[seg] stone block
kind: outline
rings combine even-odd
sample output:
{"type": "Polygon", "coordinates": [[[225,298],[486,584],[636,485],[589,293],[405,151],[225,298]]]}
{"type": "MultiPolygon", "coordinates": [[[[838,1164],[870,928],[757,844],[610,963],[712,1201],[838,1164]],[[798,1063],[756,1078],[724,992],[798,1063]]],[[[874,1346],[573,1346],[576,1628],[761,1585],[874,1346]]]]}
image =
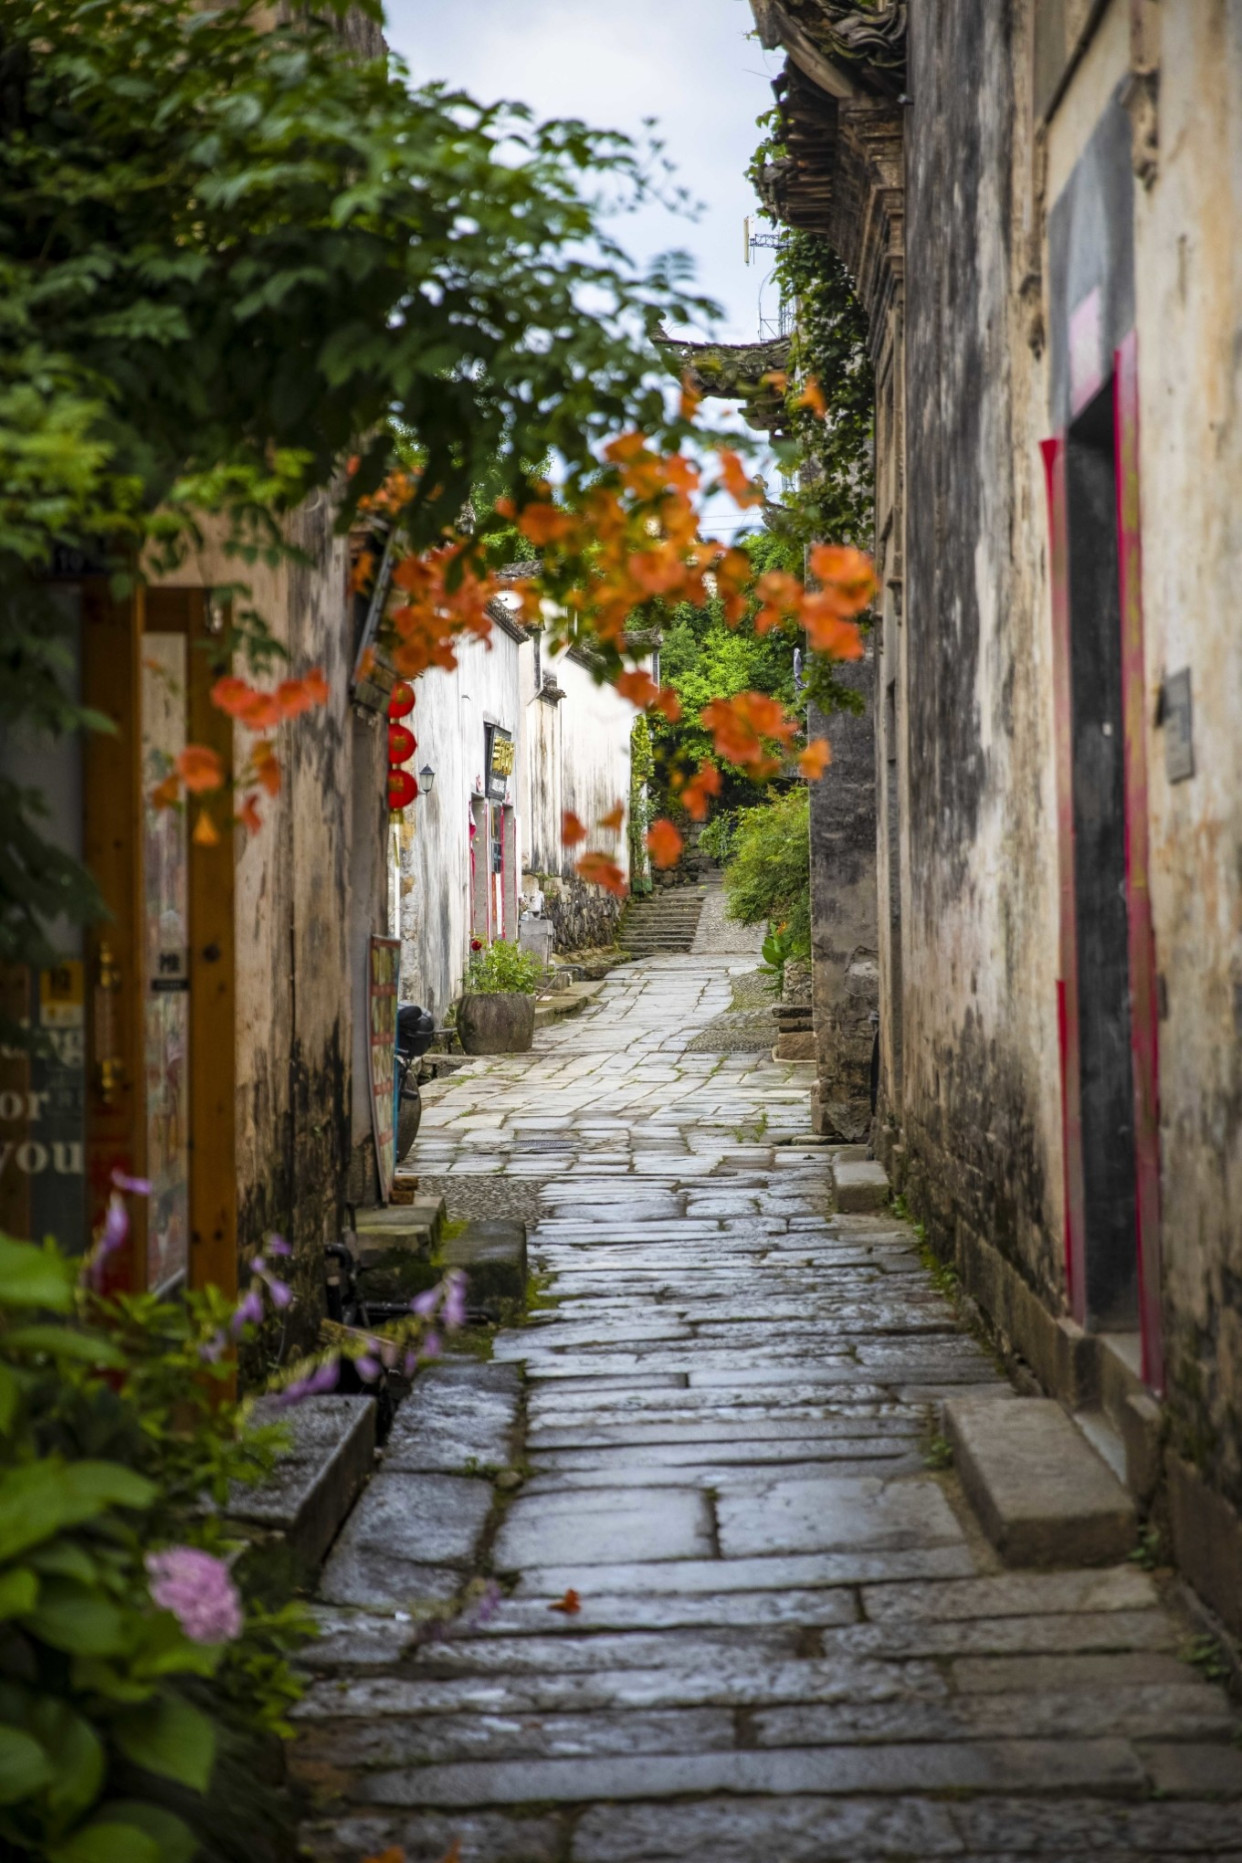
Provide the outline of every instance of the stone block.
{"type": "Polygon", "coordinates": [[[726,1558],[854,1550],[905,1550],[960,1543],[963,1533],[940,1488],[931,1478],[886,1480],[878,1476],[828,1476],[799,1480],[758,1481],[746,1489],[720,1492],[716,1505],[720,1546],[726,1558]]]}
{"type": "Polygon", "coordinates": [[[691,1488],[633,1489],[572,1491],[556,1495],[520,1496],[510,1508],[495,1548],[494,1562],[498,1570],[518,1570],[527,1565],[571,1565],[576,1569],[625,1561],[703,1559],[713,1552],[710,1516],[706,1497],[691,1488]]]}
{"type": "Polygon", "coordinates": [[[1161,1457],[1162,1410],[1159,1403],[1146,1392],[1128,1396],[1122,1407],[1119,1422],[1125,1450],[1126,1486],[1141,1504],[1147,1503],[1154,1494],[1160,1478],[1161,1457]]]}
{"type": "Polygon", "coordinates": [[[944,1429],[954,1447],[956,1467],[985,1532],[1007,1563],[1019,1565],[1107,1564],[1124,1558],[1133,1545],[1136,1513],[1130,1496],[1054,1399],[1028,1399],[997,1405],[992,1398],[974,1396],[948,1400],[944,1406],[944,1429]]]}
{"type": "Polygon", "coordinates": [[[410,1394],[399,1409],[385,1448],[385,1468],[406,1471],[468,1474],[507,1467],[512,1457],[521,1385],[515,1368],[465,1360],[443,1362],[421,1371],[410,1394]]]}
{"type": "Polygon", "coordinates": [[[862,1213],[875,1211],[886,1207],[890,1199],[889,1179],[882,1165],[875,1161],[844,1161],[834,1164],[833,1173],[836,1208],[840,1213],[862,1213]]]}
{"type": "Polygon", "coordinates": [[[1170,1450],[1164,1458],[1176,1561],[1189,1582],[1235,1635],[1242,1635],[1242,1520],[1224,1497],[1210,1488],[1192,1465],[1170,1450]]]}
{"type": "Polygon", "coordinates": [[[415,1197],[412,1202],[359,1211],[355,1217],[355,1231],[359,1247],[379,1246],[373,1238],[382,1238],[386,1246],[425,1247],[424,1237],[429,1235],[431,1248],[438,1243],[445,1219],[445,1198],[439,1197],[415,1197]]]}
{"type": "Polygon", "coordinates": [[[525,1297],[527,1274],[526,1230],[524,1222],[494,1219],[477,1219],[468,1223],[461,1234],[447,1241],[443,1250],[443,1265],[464,1270],[467,1276],[469,1298],[473,1301],[499,1298],[521,1300],[525,1297]]]}
{"type": "Polygon", "coordinates": [[[397,1852],[413,1863],[437,1863],[457,1845],[461,1856],[483,1863],[558,1863],[565,1854],[565,1833],[559,1817],[508,1816],[496,1812],[450,1814],[430,1812],[396,1818],[352,1815],[302,1827],[301,1838],[312,1863],[356,1863],[361,1857],[397,1852]]]}
{"type": "Polygon", "coordinates": [[[439,1474],[420,1474],[384,1469],[374,1477],[337,1540],[324,1574],[320,1595],[330,1603],[368,1605],[401,1604],[412,1598],[446,1598],[463,1583],[475,1559],[493,1501],[491,1483],[439,1474]]]}
{"type": "Polygon", "coordinates": [[[291,1438],[290,1449],[280,1457],[268,1480],[256,1487],[237,1490],[228,1510],[234,1519],[282,1535],[300,1566],[315,1568],[320,1564],[372,1469],[375,1448],[376,1406],[372,1397],[333,1394],[308,1399],[287,1411],[277,1410],[269,1399],[256,1404],[256,1421],[285,1423],[291,1438]]]}
{"type": "Polygon", "coordinates": [[[474,1807],[539,1801],[646,1800],[720,1792],[766,1794],[772,1796],[890,1794],[898,1798],[924,1792],[1053,1793],[1139,1791],[1146,1782],[1141,1764],[1127,1741],[1105,1738],[1075,1741],[1047,1740],[947,1741],[702,1754],[623,1755],[590,1759],[462,1762],[366,1774],[358,1786],[359,1799],[374,1805],[474,1807]]]}
{"type": "Polygon", "coordinates": [[[772,1050],[772,1059],[778,1061],[814,1061],[816,1052],[814,1031],[782,1030],[772,1050]]]}

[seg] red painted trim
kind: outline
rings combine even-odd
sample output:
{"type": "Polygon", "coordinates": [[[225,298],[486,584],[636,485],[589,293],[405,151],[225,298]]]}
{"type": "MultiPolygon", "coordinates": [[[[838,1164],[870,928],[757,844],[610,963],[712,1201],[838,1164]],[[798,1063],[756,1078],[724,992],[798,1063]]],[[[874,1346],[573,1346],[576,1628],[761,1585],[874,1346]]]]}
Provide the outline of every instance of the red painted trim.
{"type": "Polygon", "coordinates": [[[1086,1324],[1085,1230],[1082,1140],[1079,1010],[1075,905],[1068,541],[1064,436],[1057,436],[1041,442],[1048,506],[1058,863],[1059,951],[1057,1007],[1062,1109],[1065,1274],[1067,1298],[1077,1323],[1086,1324]]]}
{"type": "Polygon", "coordinates": [[[1146,677],[1142,603],[1137,334],[1132,330],[1115,353],[1115,440],[1121,612],[1127,908],[1128,912],[1132,1063],[1135,1128],[1137,1238],[1144,1382],[1159,1394],[1164,1386],[1161,1292],[1157,981],[1149,870],[1146,677]]]}

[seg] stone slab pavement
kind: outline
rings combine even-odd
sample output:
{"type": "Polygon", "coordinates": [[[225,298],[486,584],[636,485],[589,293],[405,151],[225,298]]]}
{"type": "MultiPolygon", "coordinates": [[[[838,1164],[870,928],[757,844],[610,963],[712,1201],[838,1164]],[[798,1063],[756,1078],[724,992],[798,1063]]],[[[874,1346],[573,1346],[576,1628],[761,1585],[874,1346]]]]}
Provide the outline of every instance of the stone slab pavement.
{"type": "Polygon", "coordinates": [[[453,1367],[399,1425],[394,1449],[334,1555],[294,1763],[312,1803],[302,1840],[319,1863],[356,1863],[395,1848],[417,1863],[762,1863],[952,1858],[1242,1861],[1242,1750],[1226,1693],[1185,1658],[1196,1633],[1167,1576],[1131,1564],[1034,1572],[1002,1571],[932,1440],[938,1401],[955,1392],[1019,1401],[931,1283],[910,1229],[887,1212],[838,1217],[829,1209],[825,1148],[809,1142],[807,1066],[687,1052],[696,1030],[728,1004],[734,955],[659,957],[619,969],[584,1017],[541,1033],[532,1055],[473,1062],[430,1096],[415,1166],[465,1180],[523,1181],[539,1200],[529,1249],[545,1292],[527,1326],[498,1335],[491,1368],[453,1367]],[[500,1594],[436,1631],[422,1613],[465,1579],[500,1594]]]}

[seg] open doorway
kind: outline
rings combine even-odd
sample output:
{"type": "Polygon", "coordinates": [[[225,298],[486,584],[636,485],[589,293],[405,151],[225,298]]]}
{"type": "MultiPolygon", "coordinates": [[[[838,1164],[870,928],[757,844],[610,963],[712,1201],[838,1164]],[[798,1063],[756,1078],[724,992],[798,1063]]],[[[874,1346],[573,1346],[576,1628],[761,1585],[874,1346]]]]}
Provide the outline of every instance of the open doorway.
{"type": "Polygon", "coordinates": [[[1073,833],[1074,936],[1077,950],[1078,1068],[1081,1111],[1083,1302],[1091,1329],[1126,1332],[1137,1329],[1139,1320],[1134,1093],[1132,1061],[1130,946],[1127,904],[1126,803],[1122,628],[1114,385],[1111,379],[1070,426],[1065,451],[1073,833]]]}

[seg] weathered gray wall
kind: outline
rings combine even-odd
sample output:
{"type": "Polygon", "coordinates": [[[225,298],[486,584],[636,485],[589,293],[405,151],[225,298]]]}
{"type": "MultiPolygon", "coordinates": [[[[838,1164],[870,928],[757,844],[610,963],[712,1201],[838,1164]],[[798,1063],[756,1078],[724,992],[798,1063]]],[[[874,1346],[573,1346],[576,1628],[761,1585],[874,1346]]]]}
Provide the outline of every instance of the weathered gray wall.
{"type": "MultiPolygon", "coordinates": [[[[1160,1022],[1161,1182],[1166,1344],[1174,1443],[1193,1466],[1242,1510],[1242,637],[1237,620],[1242,570],[1242,9],[1238,0],[1163,0],[1159,69],[1159,168],[1151,189],[1136,189],[1136,304],[1139,352],[1143,577],[1149,725],[1150,849],[1156,956],[1166,1012],[1160,1022]],[[1194,777],[1170,783],[1154,698],[1166,673],[1190,670],[1194,716],[1194,777]]],[[[1242,1535],[1235,1564],[1236,1627],[1242,1628],[1242,1535]]]]}
{"type": "Polygon", "coordinates": [[[1044,529],[1038,453],[1041,371],[1027,345],[1020,291],[1025,257],[1020,221],[1029,186],[1031,126],[1022,8],[1009,0],[956,0],[951,6],[912,8],[906,148],[906,567],[900,705],[904,729],[901,955],[902,1129],[910,1185],[950,1241],[962,1224],[994,1244],[1056,1311],[1061,1307],[1059,1129],[1056,1059],[1056,953],[1051,718],[1042,564],[1044,529]]]}
{"type": "Polygon", "coordinates": [[[871,1126],[871,1064],[878,1005],[878,950],[876,877],[875,765],[872,642],[866,660],[838,670],[841,679],[865,693],[867,707],[861,715],[840,711],[828,719],[811,707],[807,737],[827,736],[832,746],[832,760],[822,777],[810,787],[812,969],[817,1071],[812,1110],[814,1130],[852,1143],[868,1139],[871,1126]]]}
{"type": "MultiPolygon", "coordinates": [[[[283,771],[280,793],[262,802],[263,827],[252,837],[236,830],[236,1115],[240,1253],[243,1264],[269,1230],[283,1233],[294,1247],[293,1277],[299,1292],[290,1338],[311,1338],[322,1302],[322,1243],[339,1232],[353,1141],[366,1133],[365,1077],[359,1097],[352,1082],[356,1019],[365,1009],[365,929],[385,930],[384,811],[385,734],[358,727],[349,704],[352,634],[347,544],[335,531],[332,501],[322,494],[290,519],[290,533],[309,561],[273,570],[258,564],[247,573],[255,605],[287,650],[293,675],[321,666],[330,688],[329,703],[279,728],[275,740],[283,771]]],[[[208,546],[170,580],[209,587],[238,579],[238,563],[221,550],[208,546]]],[[[252,734],[237,729],[236,769],[242,773],[252,734]]]]}
{"type": "Polygon", "coordinates": [[[1158,992],[1161,1238],[1169,1497],[1179,1557],[1219,1610],[1242,1621],[1242,1016],[1242,655],[1235,615],[1242,557],[1242,435],[1238,331],[1242,326],[1242,0],[1111,0],[1066,78],[1037,159],[1031,96],[1031,8],[1021,0],[956,0],[911,8],[906,217],[906,557],[902,615],[885,614],[885,679],[892,673],[895,759],[881,763],[900,800],[900,858],[881,872],[902,906],[885,999],[900,1027],[900,1061],[885,1055],[885,1150],[936,1237],[978,1268],[980,1297],[1033,1354],[1066,1307],[1057,1007],[1058,941],[1054,702],[1047,521],[1037,446],[1067,421],[1068,319],[1094,281],[1103,288],[1102,364],[1132,320],[1137,331],[1147,819],[1158,992]],[[1167,674],[1188,669],[1194,697],[1194,776],[1170,781],[1158,701],[1167,674]],[[1016,1272],[1004,1280],[992,1249],[1016,1272]]]}

